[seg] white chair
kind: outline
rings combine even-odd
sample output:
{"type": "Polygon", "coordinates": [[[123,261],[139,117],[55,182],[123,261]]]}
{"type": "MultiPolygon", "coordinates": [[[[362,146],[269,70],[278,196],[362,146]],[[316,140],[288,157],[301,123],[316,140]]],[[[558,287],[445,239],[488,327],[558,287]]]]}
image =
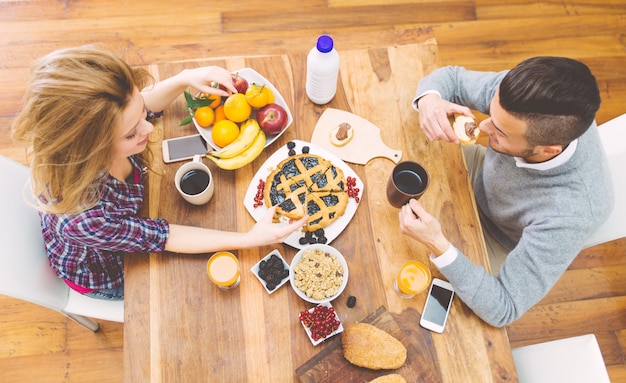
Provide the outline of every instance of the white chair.
{"type": "Polygon", "coordinates": [[[610,383],[606,367],[594,333],[580,336],[516,348],[512,350],[515,365],[520,383],[610,383]]]}
{"type": "Polygon", "coordinates": [[[124,302],[100,300],[84,296],[69,288],[55,273],[49,264],[42,236],[39,216],[36,210],[25,201],[29,194],[28,186],[29,171],[27,167],[0,155],[0,172],[4,181],[0,191],[0,294],[9,296],[50,308],[74,320],[81,325],[94,332],[99,329],[99,324],[89,318],[94,318],[118,322],[124,322],[124,302]]]}
{"type": "Polygon", "coordinates": [[[598,126],[598,130],[608,158],[614,190],[615,200],[615,206],[608,220],[593,233],[587,240],[584,247],[588,247],[620,238],[626,237],[626,124],[626,113],[598,126]]]}

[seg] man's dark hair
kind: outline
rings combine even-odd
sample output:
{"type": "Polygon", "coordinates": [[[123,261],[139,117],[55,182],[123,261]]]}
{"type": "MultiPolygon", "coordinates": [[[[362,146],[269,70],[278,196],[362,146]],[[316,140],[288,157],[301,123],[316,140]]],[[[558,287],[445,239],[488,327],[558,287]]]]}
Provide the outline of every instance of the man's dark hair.
{"type": "Polygon", "coordinates": [[[564,147],[584,133],[592,123],[600,105],[600,96],[596,79],[585,64],[569,58],[541,56],[524,60],[505,75],[499,89],[500,105],[504,110],[527,123],[528,129],[525,136],[531,148],[538,145],[560,145],[564,147]]]}

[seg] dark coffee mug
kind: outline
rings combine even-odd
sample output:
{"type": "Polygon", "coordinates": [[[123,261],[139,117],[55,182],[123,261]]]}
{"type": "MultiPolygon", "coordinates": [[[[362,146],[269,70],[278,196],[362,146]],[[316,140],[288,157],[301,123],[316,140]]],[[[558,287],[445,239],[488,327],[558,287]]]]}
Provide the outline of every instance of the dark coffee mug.
{"type": "Polygon", "coordinates": [[[429,175],[425,168],[421,165],[412,161],[405,161],[397,164],[394,168],[389,178],[387,185],[387,197],[390,204],[396,208],[400,208],[413,198],[417,200],[422,196],[428,187],[429,183],[429,175]]]}

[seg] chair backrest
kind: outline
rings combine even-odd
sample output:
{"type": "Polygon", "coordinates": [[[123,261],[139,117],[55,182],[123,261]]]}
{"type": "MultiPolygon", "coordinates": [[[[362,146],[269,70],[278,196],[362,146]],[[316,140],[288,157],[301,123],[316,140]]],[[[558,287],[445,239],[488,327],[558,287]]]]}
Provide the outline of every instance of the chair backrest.
{"type": "Polygon", "coordinates": [[[4,180],[4,185],[0,189],[0,253],[0,294],[10,296],[34,303],[58,311],[62,311],[68,299],[69,287],[61,280],[57,276],[49,265],[41,232],[40,218],[36,210],[26,202],[30,192],[28,184],[29,172],[28,168],[10,159],[0,156],[0,172],[4,180]]]}
{"type": "Polygon", "coordinates": [[[607,370],[596,338],[594,333],[580,336],[552,341],[516,348],[512,350],[515,365],[520,383],[610,383],[607,370]]]}
{"type": "Polygon", "coordinates": [[[608,220],[594,232],[591,236],[585,243],[585,247],[588,247],[620,238],[626,237],[626,113],[603,124],[599,125],[598,129],[606,153],[608,158],[614,190],[615,202],[614,208],[608,220]]]}

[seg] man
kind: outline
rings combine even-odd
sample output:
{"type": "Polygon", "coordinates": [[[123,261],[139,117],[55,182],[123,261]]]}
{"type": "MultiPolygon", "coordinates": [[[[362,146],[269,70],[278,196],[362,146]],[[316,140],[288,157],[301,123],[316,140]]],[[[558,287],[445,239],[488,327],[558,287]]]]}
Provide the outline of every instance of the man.
{"type": "Polygon", "coordinates": [[[497,73],[470,71],[460,67],[446,67],[438,69],[419,83],[413,107],[419,111],[421,128],[429,139],[459,142],[448,120],[449,115],[458,114],[471,116],[471,109],[490,115],[478,127],[490,137],[487,148],[476,145],[463,147],[494,274],[474,264],[447,240],[439,222],[414,199],[400,211],[400,228],[403,233],[420,241],[430,250],[432,262],[453,285],[459,297],[482,319],[494,326],[504,326],[514,321],[545,296],[583,247],[584,241],[609,215],[613,205],[613,198],[609,169],[594,119],[600,103],[599,91],[594,77],[584,64],[571,59],[555,57],[537,57],[523,61],[511,70],[497,73]]]}

